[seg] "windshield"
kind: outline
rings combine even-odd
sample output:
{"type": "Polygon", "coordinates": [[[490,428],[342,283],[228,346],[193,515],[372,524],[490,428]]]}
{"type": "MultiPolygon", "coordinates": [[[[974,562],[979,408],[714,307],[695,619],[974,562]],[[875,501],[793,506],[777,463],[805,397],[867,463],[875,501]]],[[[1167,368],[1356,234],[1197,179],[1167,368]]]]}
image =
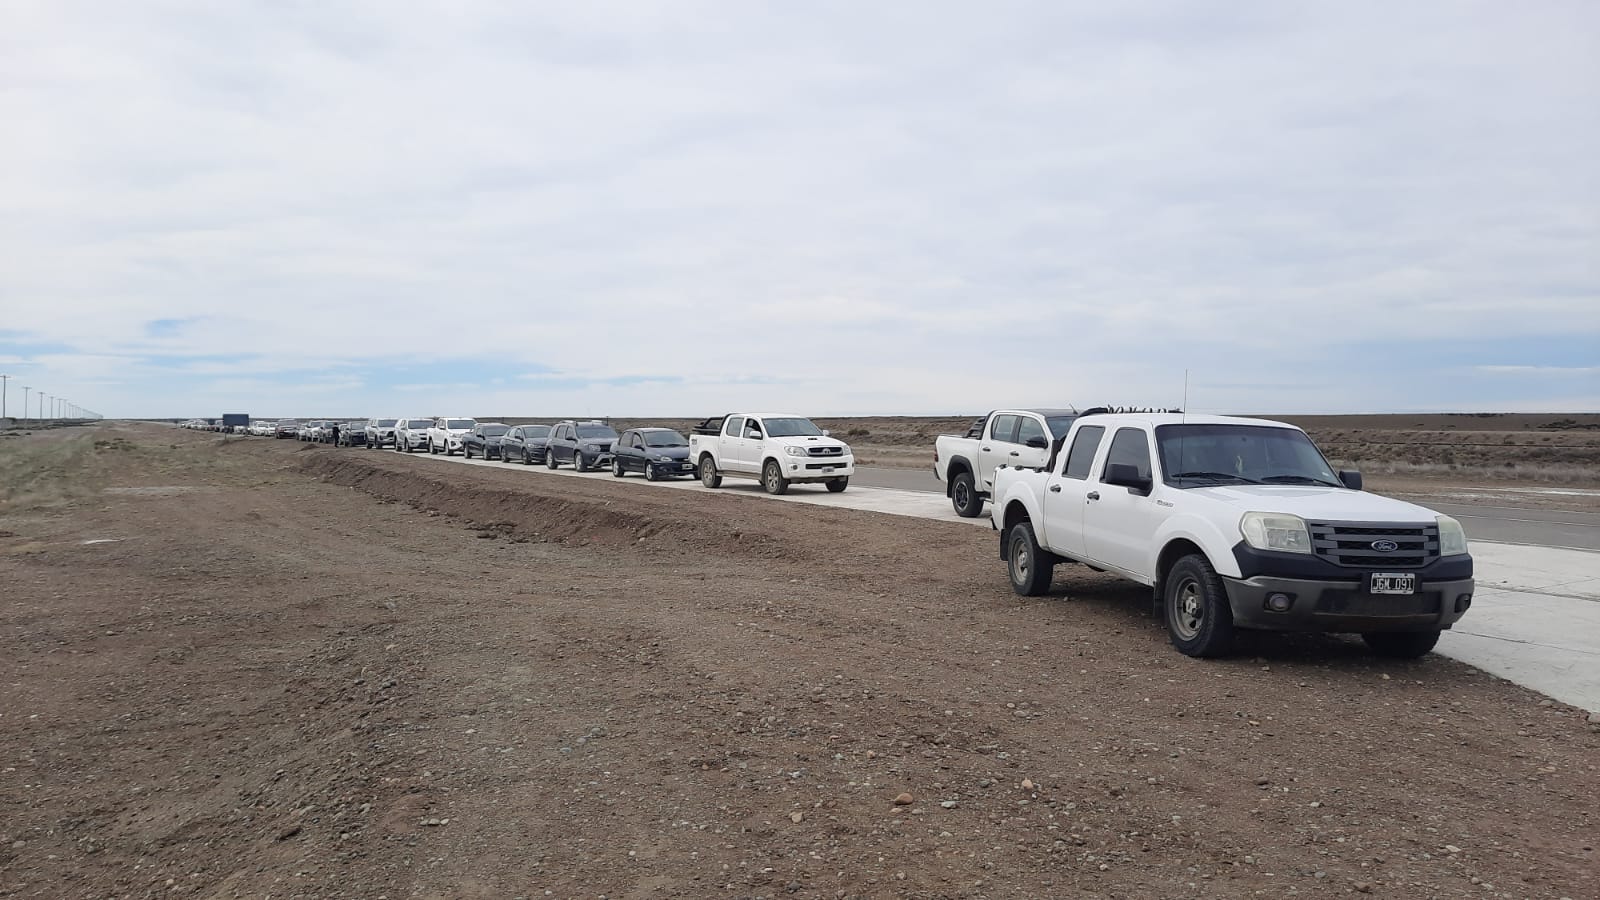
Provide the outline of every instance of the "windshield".
{"type": "Polygon", "coordinates": [[[681,435],[673,431],[647,431],[642,433],[647,446],[654,447],[676,447],[687,446],[687,440],[681,435]]]}
{"type": "Polygon", "coordinates": [[[602,425],[578,425],[577,430],[577,437],[588,439],[615,439],[618,435],[610,426],[602,425]]]}
{"type": "Polygon", "coordinates": [[[432,420],[424,418],[407,420],[406,428],[414,430],[419,430],[431,427],[432,420]]]}
{"type": "Polygon", "coordinates": [[[377,421],[377,427],[391,427],[395,426],[397,420],[393,419],[381,419],[377,421]]]}
{"type": "Polygon", "coordinates": [[[1156,433],[1164,479],[1169,484],[1179,487],[1192,487],[1218,483],[1319,484],[1341,488],[1342,483],[1311,440],[1300,430],[1278,427],[1223,424],[1181,424],[1158,426],[1156,433]]]}
{"type": "Polygon", "coordinates": [[[476,421],[472,419],[447,419],[444,426],[447,429],[470,429],[476,425],[476,421]]]}
{"type": "Polygon", "coordinates": [[[502,436],[509,430],[509,426],[499,425],[484,426],[481,432],[486,436],[502,436]]]}
{"type": "Polygon", "coordinates": [[[540,425],[536,426],[523,426],[523,436],[527,438],[543,438],[548,437],[551,427],[546,425],[540,425]]]}
{"type": "Polygon", "coordinates": [[[1053,438],[1059,438],[1067,434],[1072,424],[1078,417],[1078,415],[1046,416],[1046,424],[1053,438]]]}
{"type": "Polygon", "coordinates": [[[804,418],[769,418],[764,420],[767,435],[771,437],[822,436],[822,431],[809,420],[804,418]]]}

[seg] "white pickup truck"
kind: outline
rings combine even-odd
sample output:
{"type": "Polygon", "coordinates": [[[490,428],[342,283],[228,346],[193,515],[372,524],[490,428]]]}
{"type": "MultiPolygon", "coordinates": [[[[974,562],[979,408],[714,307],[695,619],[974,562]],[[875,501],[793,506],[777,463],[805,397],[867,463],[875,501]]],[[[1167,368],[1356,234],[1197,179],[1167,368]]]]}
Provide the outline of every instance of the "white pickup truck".
{"type": "Polygon", "coordinates": [[[1059,452],[1041,468],[1001,468],[996,475],[993,514],[1013,590],[1022,595],[1040,595],[1049,590],[1055,563],[1075,562],[1149,586],[1175,648],[1194,657],[1227,653],[1235,629],[1358,633],[1378,654],[1406,658],[1425,655],[1470,606],[1474,592],[1473,565],[1464,531],[1457,521],[1417,505],[1363,492],[1359,472],[1335,472],[1307,435],[1295,426],[1267,420],[1173,414],[1093,414],[1079,417],[1059,452]]]}
{"type": "Polygon", "coordinates": [[[768,494],[784,495],[792,483],[823,483],[829,492],[844,492],[855,467],[851,449],[804,417],[788,414],[752,413],[732,413],[719,418],[708,419],[691,429],[689,459],[694,460],[703,485],[709,488],[719,488],[724,476],[758,478],[768,494]]]}
{"type": "Polygon", "coordinates": [[[443,453],[448,456],[463,450],[465,437],[477,424],[476,419],[461,417],[438,417],[427,431],[427,447],[430,454],[443,453]]]}
{"type": "Polygon", "coordinates": [[[992,496],[995,471],[1001,466],[1041,467],[1050,455],[1053,442],[1065,435],[1079,414],[1076,409],[1001,409],[975,421],[966,435],[941,435],[936,438],[934,467],[936,476],[946,485],[946,491],[957,514],[968,519],[981,515],[985,500],[992,496]]]}

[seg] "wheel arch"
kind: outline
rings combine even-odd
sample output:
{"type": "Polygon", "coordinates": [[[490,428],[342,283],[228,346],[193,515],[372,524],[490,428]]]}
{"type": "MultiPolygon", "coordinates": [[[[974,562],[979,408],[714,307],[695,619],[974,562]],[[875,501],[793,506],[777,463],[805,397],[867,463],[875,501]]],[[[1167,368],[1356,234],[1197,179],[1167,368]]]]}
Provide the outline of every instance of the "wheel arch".
{"type": "Polygon", "coordinates": [[[955,479],[960,474],[965,473],[973,475],[975,483],[974,488],[977,490],[975,470],[970,461],[965,456],[955,456],[948,463],[945,480],[947,497],[952,496],[955,479]]]}

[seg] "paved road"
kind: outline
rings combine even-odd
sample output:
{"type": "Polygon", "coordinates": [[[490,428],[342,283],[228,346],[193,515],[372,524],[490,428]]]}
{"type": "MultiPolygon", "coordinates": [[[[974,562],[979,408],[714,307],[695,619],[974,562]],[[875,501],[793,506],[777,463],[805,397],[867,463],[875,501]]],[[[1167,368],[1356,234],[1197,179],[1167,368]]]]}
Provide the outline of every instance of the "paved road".
{"type": "MultiPolygon", "coordinates": [[[[1492,505],[1481,503],[1456,503],[1419,499],[1423,505],[1459,519],[1472,539],[1558,548],[1600,550],[1600,512],[1581,512],[1492,505]]],[[[911,491],[925,491],[943,494],[944,486],[929,469],[859,467],[851,484],[911,491]]],[[[1600,508],[1600,497],[1595,504],[1600,508]]]]}

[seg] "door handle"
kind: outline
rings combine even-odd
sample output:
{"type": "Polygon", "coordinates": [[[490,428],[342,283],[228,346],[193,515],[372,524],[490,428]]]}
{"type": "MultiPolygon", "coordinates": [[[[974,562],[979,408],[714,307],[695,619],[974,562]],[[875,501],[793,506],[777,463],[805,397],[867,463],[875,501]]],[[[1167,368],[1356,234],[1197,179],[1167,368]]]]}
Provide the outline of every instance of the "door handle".
{"type": "Polygon", "coordinates": [[[1012,457],[1019,457],[1020,453],[1017,451],[1011,451],[1009,455],[1012,457]]]}
{"type": "Polygon", "coordinates": [[[992,449],[988,447],[981,447],[981,451],[986,452],[988,452],[992,449]]]}
{"type": "Polygon", "coordinates": [[[1053,493],[1060,493],[1062,489],[1060,485],[1051,485],[1048,490],[1053,493]]]}
{"type": "Polygon", "coordinates": [[[1088,500],[1093,501],[1097,501],[1100,499],[1100,495],[1098,491],[1092,491],[1086,495],[1088,500]]]}

